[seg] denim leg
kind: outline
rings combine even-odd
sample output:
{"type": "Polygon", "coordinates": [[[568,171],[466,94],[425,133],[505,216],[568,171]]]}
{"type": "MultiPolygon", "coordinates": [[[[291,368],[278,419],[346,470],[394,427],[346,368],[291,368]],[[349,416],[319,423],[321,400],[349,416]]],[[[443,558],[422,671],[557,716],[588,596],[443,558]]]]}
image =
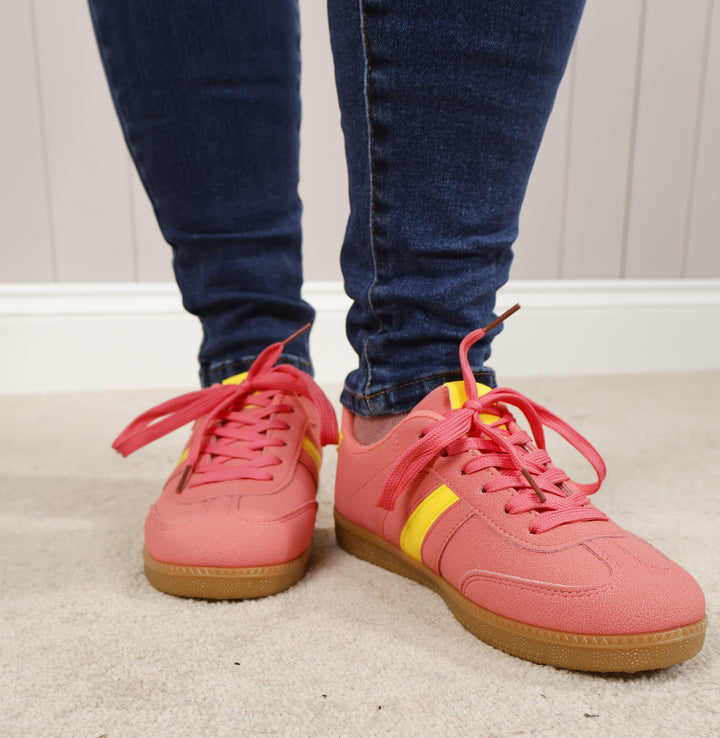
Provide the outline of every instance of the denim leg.
{"type": "MultiPolygon", "coordinates": [[[[446,380],[459,379],[458,346],[465,334],[492,321],[496,291],[507,281],[520,210],[530,173],[582,13],[583,0],[550,0],[540,3],[512,0],[329,0],[329,20],[348,165],[351,211],[341,257],[346,289],[353,302],[347,323],[348,338],[359,356],[359,367],[347,377],[341,402],[359,415],[377,415],[407,411],[429,391],[446,380]]],[[[480,380],[494,385],[494,374],[486,365],[490,352],[490,336],[470,350],[471,363],[480,380]]]]}
{"type": "MultiPolygon", "coordinates": [[[[204,335],[199,357],[204,386],[246,369],[257,354],[271,342],[282,340],[315,316],[311,308],[301,300],[301,204],[297,193],[300,110],[299,86],[300,72],[298,0],[214,0],[89,0],[99,48],[126,141],[153,206],[164,236],[173,247],[175,272],[186,309],[200,318],[204,335]]],[[[309,371],[308,334],[291,343],[282,359],[309,371]]]]}

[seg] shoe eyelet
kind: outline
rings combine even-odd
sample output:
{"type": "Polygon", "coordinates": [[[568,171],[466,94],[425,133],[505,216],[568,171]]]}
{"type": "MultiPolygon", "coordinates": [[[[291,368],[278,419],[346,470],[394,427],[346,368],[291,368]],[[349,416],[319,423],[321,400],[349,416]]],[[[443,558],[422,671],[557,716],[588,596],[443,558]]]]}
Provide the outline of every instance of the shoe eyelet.
{"type": "Polygon", "coordinates": [[[462,476],[466,476],[467,474],[467,472],[463,469],[460,470],[460,475],[462,476]]]}
{"type": "Polygon", "coordinates": [[[504,507],[503,510],[504,513],[506,514],[510,514],[510,513],[507,508],[508,507],[504,507]]]}
{"type": "Polygon", "coordinates": [[[448,453],[446,449],[443,449],[443,450],[440,455],[440,456],[444,458],[448,457],[448,453]]]}
{"type": "Polygon", "coordinates": [[[480,492],[481,494],[485,494],[487,493],[485,488],[484,486],[480,488],[480,492]]]}

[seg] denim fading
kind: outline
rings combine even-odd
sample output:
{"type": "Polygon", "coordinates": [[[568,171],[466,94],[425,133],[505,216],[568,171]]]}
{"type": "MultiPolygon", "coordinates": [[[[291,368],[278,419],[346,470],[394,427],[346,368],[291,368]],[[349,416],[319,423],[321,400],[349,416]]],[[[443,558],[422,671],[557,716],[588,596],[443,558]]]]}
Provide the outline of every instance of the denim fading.
{"type": "MultiPolygon", "coordinates": [[[[441,382],[460,378],[457,346],[466,333],[492,321],[496,291],[507,281],[526,185],[582,13],[582,1],[550,0],[542,3],[508,0],[328,0],[328,14],[348,168],[351,211],[340,257],[345,287],[353,302],[347,321],[347,335],[358,356],[358,366],[347,378],[341,402],[355,412],[365,415],[405,412],[441,382]]],[[[174,268],[186,308],[200,318],[205,332],[199,355],[202,381],[205,385],[244,370],[268,343],[282,339],[313,318],[313,309],[301,299],[301,205],[297,193],[300,110],[299,16],[293,0],[217,0],[89,0],[99,47],[126,140],[165,236],[174,249],[174,268]]],[[[470,359],[479,380],[494,385],[489,337],[472,348],[470,359]]],[[[306,335],[289,345],[283,359],[311,371],[306,335]]]]}

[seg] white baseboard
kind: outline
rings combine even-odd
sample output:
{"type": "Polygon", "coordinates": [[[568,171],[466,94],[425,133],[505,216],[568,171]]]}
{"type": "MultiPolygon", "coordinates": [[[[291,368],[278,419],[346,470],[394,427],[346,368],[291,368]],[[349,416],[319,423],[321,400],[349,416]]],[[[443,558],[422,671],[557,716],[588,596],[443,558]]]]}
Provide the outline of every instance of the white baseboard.
{"type": "MultiPolygon", "coordinates": [[[[13,393],[177,387],[194,387],[197,383],[195,358],[201,332],[196,319],[184,313],[174,284],[112,284],[34,284],[0,285],[0,341],[4,359],[0,364],[0,393],[13,393]]],[[[499,311],[519,301],[524,309],[512,318],[495,344],[492,365],[501,376],[558,375],[671,371],[698,371],[720,368],[720,341],[716,338],[720,319],[720,280],[536,280],[513,282],[503,289],[498,300],[499,311]]],[[[354,356],[344,337],[344,321],[349,302],[338,282],[307,283],[304,295],[317,309],[317,321],[310,341],[320,382],[341,382],[354,363],[354,356]]]]}

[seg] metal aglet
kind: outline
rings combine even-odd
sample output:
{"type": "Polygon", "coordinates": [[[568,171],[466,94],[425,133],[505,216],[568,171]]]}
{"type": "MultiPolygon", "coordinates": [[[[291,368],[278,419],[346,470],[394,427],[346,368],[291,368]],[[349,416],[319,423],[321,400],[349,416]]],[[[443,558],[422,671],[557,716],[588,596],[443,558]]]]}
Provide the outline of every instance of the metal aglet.
{"type": "Polygon", "coordinates": [[[283,346],[287,346],[291,342],[304,333],[311,329],[312,325],[311,323],[307,323],[301,328],[282,341],[281,342],[283,346]]]}
{"type": "Polygon", "coordinates": [[[516,304],[494,320],[482,329],[485,334],[489,333],[492,330],[499,325],[516,312],[520,309],[520,305],[516,303],[516,304]]]}
{"type": "Polygon", "coordinates": [[[522,474],[528,482],[535,492],[538,497],[540,501],[544,503],[546,500],[546,495],[542,492],[534,478],[526,468],[521,469],[522,474]]]}
{"type": "Polygon", "coordinates": [[[193,465],[187,464],[182,474],[176,489],[176,494],[180,494],[183,490],[185,486],[187,480],[193,469],[193,465]]]}

